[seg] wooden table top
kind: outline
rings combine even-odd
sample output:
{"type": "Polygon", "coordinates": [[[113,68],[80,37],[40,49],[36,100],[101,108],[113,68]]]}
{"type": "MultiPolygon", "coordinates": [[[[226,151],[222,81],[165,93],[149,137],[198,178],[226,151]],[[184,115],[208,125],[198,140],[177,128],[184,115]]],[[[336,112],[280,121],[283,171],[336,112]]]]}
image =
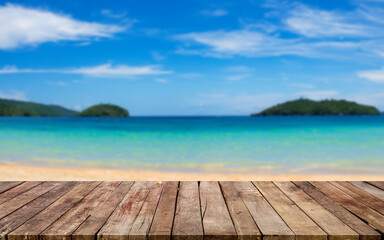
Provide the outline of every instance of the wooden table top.
{"type": "Polygon", "coordinates": [[[0,182],[0,240],[50,240],[139,239],[227,239],[330,240],[379,240],[383,238],[384,228],[384,182],[220,182],[189,182],[0,182]]]}

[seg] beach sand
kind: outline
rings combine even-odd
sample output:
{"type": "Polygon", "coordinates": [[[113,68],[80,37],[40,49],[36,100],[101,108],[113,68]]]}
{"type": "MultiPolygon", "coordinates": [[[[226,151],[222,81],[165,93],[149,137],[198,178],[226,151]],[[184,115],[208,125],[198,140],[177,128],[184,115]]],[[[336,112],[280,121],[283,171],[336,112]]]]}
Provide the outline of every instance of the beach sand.
{"type": "Polygon", "coordinates": [[[217,180],[238,181],[254,180],[261,181],[283,181],[292,180],[299,181],[303,180],[314,181],[359,181],[363,180],[368,181],[384,181],[384,175],[354,175],[336,174],[330,175],[326,174],[316,175],[295,174],[279,175],[225,174],[206,173],[198,174],[194,173],[172,172],[148,171],[123,171],[115,170],[93,169],[56,168],[27,166],[16,165],[0,164],[0,181],[50,181],[54,180],[61,181],[69,181],[73,180],[80,181],[90,181],[94,180],[103,181],[163,181],[194,181],[198,180],[205,181],[219,181],[217,180]]]}

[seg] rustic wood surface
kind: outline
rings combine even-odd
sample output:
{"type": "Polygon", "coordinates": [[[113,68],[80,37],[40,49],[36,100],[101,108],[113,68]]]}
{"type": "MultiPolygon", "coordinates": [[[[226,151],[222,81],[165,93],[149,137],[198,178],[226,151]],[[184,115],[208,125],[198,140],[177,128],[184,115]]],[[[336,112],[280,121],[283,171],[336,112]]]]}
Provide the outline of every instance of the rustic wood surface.
{"type": "Polygon", "coordinates": [[[384,240],[384,182],[207,182],[67,182],[15,182],[0,182],[0,240],[102,240],[159,239],[211,239],[300,240],[384,240]]]}

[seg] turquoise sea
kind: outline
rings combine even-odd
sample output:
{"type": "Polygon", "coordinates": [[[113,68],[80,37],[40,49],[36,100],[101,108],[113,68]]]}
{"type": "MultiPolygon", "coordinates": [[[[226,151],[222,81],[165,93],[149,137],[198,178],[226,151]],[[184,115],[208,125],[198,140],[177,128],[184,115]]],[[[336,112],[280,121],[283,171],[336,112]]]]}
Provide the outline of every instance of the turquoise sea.
{"type": "Polygon", "coordinates": [[[170,171],[232,173],[259,173],[264,174],[287,173],[301,173],[384,174],[384,116],[329,116],[325,117],[157,117],[107,118],[26,118],[4,117],[0,118],[0,162],[28,165],[63,167],[84,167],[170,171]]]}

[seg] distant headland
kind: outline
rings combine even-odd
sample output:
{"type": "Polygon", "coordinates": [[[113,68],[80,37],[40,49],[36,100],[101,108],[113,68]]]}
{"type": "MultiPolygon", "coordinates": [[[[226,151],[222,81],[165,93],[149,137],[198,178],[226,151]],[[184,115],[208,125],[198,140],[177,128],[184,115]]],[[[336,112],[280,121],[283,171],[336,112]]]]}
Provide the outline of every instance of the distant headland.
{"type": "Polygon", "coordinates": [[[77,116],[82,117],[129,117],[129,112],[125,109],[116,105],[108,104],[99,104],[90,107],[77,114],[77,116]]]}
{"type": "MultiPolygon", "coordinates": [[[[303,116],[326,115],[378,115],[382,114],[376,107],[359,104],[355,102],[344,100],[327,100],[317,101],[306,99],[299,99],[296,100],[284,102],[268,108],[258,113],[251,114],[251,116],[303,116]]],[[[119,106],[111,104],[98,104],[90,107],[80,112],[65,108],[58,105],[48,105],[32,102],[4,99],[0,99],[0,116],[36,117],[120,117],[130,117],[129,111],[119,106]]]]}
{"type": "Polygon", "coordinates": [[[75,116],[78,112],[56,105],[48,105],[31,102],[4,99],[0,99],[0,116],[9,116],[40,117],[57,116],[64,117],[75,116]]]}
{"type": "Polygon", "coordinates": [[[108,104],[100,104],[92,106],[88,108],[81,112],[74,111],[63,107],[58,105],[48,105],[32,102],[3,99],[0,99],[0,116],[30,117],[72,117],[76,116],[83,117],[129,117],[129,112],[125,109],[116,105],[108,104]]]}
{"type": "Polygon", "coordinates": [[[355,102],[343,100],[329,100],[315,101],[307,99],[299,99],[297,100],[289,101],[275,105],[260,112],[252,114],[251,116],[294,116],[309,115],[307,116],[316,115],[379,115],[381,114],[379,110],[372,106],[363,105],[355,102]]]}

